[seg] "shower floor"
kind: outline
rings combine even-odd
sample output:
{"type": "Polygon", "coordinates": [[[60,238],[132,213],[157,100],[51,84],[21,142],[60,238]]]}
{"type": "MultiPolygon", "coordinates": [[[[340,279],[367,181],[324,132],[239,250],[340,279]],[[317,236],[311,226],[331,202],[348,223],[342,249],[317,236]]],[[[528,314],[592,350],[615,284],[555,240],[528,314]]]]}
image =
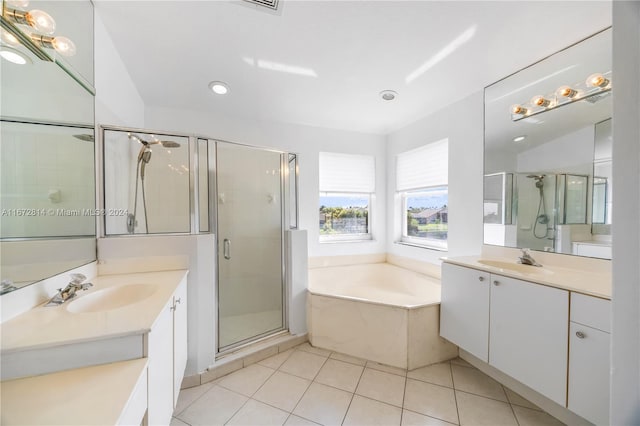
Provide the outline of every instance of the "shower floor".
{"type": "Polygon", "coordinates": [[[221,316],[219,322],[219,345],[221,348],[249,338],[263,334],[269,331],[282,329],[283,325],[282,310],[271,310],[239,315],[227,316],[221,316]]]}

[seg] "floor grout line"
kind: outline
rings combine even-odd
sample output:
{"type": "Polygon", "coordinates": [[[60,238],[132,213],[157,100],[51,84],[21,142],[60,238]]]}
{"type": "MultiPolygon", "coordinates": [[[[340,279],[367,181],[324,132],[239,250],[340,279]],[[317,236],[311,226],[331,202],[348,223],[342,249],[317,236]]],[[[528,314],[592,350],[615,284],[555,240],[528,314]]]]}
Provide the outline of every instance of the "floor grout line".
{"type": "Polygon", "coordinates": [[[449,371],[451,376],[451,380],[453,388],[454,402],[456,406],[457,422],[458,426],[459,425],[461,424],[460,413],[459,407],[457,399],[455,383],[453,372],[453,366],[451,362],[449,362],[449,371]]]}
{"type": "Polygon", "coordinates": [[[341,424],[342,425],[346,419],[346,417],[348,413],[352,403],[361,380],[363,375],[366,368],[366,365],[362,370],[359,377],[354,390],[351,395],[351,398],[344,415],[341,424]]]}

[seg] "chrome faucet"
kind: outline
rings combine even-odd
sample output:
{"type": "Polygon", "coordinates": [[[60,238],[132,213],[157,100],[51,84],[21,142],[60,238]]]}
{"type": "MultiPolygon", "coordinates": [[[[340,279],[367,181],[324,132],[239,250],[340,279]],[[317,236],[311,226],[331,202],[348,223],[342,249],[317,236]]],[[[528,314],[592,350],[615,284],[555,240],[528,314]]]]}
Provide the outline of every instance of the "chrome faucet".
{"type": "Polygon", "coordinates": [[[518,263],[525,265],[529,265],[539,267],[543,266],[535,260],[529,253],[529,249],[525,248],[522,249],[522,254],[519,258],[518,263]]]}
{"type": "Polygon", "coordinates": [[[67,286],[63,289],[58,289],[58,293],[52,297],[49,301],[45,306],[56,306],[62,304],[71,299],[75,297],[78,290],[87,290],[94,285],[91,283],[83,283],[87,278],[83,274],[77,273],[72,273],[71,276],[71,280],[67,286]]]}
{"type": "Polygon", "coordinates": [[[17,290],[12,280],[8,279],[2,279],[0,287],[0,295],[2,295],[12,291],[17,290]]]}

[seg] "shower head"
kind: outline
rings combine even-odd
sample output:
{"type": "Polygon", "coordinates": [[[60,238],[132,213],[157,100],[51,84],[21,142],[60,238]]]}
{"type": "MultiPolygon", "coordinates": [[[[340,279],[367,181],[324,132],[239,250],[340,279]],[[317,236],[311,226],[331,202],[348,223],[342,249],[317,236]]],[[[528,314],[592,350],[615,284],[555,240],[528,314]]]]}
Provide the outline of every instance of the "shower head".
{"type": "Polygon", "coordinates": [[[150,142],[142,139],[136,135],[132,134],[127,135],[129,138],[138,142],[145,146],[155,145],[156,144],[160,144],[165,148],[178,148],[182,146],[178,143],[173,141],[155,140],[150,142]]]}
{"type": "Polygon", "coordinates": [[[533,175],[528,175],[527,178],[532,178],[538,180],[543,180],[545,177],[545,175],[535,175],[531,174],[533,175]]]}

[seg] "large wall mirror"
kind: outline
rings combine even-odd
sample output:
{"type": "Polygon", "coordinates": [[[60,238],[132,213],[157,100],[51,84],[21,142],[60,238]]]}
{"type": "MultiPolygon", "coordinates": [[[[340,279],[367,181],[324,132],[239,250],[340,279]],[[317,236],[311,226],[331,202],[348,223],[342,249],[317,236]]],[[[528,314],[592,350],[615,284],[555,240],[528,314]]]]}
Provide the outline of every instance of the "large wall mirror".
{"type": "Polygon", "coordinates": [[[607,29],[559,52],[490,86],[485,89],[484,242],[488,244],[611,259],[611,210],[613,189],[611,155],[612,138],[611,129],[612,104],[611,87],[616,84],[612,79],[611,30],[607,29]]]}
{"type": "Polygon", "coordinates": [[[95,210],[94,103],[93,74],[93,4],[88,0],[74,1],[3,1],[0,54],[1,68],[0,115],[0,266],[2,285],[0,293],[5,294],[35,282],[96,260],[96,216],[102,213],[95,210]],[[30,26],[26,14],[39,14],[38,25],[30,26]]]}

